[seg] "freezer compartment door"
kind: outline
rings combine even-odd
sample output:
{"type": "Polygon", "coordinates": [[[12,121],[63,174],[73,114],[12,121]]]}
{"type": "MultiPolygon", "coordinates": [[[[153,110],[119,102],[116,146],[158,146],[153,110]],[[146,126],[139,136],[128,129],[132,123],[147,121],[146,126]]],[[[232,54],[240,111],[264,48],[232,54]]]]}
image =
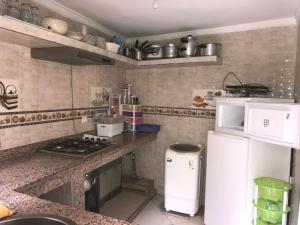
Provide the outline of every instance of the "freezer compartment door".
{"type": "Polygon", "coordinates": [[[248,148],[248,139],[240,137],[223,134],[218,134],[213,132],[209,132],[208,137],[207,162],[206,188],[205,203],[205,214],[204,219],[206,225],[238,225],[247,224],[246,209],[247,180],[248,148]]]}
{"type": "Polygon", "coordinates": [[[284,146],[296,148],[300,148],[299,140],[300,130],[299,121],[300,123],[300,105],[294,104],[285,104],[251,103],[247,103],[246,106],[245,131],[245,136],[260,140],[266,142],[272,143],[284,146]]]}

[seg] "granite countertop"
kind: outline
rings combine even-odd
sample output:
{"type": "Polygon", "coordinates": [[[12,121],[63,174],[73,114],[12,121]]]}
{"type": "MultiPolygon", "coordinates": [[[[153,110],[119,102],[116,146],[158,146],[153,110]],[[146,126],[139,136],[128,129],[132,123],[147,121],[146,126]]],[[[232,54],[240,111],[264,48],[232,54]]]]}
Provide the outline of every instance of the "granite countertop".
{"type": "Polygon", "coordinates": [[[129,223],[97,214],[85,211],[82,206],[74,207],[59,204],[44,200],[37,197],[54,189],[68,182],[73,182],[79,184],[77,188],[79,195],[84,195],[83,184],[84,174],[123,156],[135,150],[140,146],[156,139],[157,133],[136,133],[128,132],[111,139],[114,145],[99,153],[85,158],[75,157],[39,152],[29,152],[23,155],[19,154],[14,158],[7,159],[0,161],[0,202],[12,209],[16,211],[18,215],[39,214],[53,214],[67,217],[75,221],[78,225],[95,224],[107,225],[112,224],[120,225],[129,223]]]}

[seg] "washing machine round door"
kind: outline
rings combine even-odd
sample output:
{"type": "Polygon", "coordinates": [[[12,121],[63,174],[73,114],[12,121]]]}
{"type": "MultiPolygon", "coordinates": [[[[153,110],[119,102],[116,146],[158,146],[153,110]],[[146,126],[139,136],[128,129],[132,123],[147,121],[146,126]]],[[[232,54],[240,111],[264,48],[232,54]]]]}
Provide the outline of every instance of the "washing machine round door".
{"type": "Polygon", "coordinates": [[[174,144],[169,147],[172,150],[176,152],[184,153],[193,152],[198,152],[202,149],[199,146],[190,144],[174,144]]]}

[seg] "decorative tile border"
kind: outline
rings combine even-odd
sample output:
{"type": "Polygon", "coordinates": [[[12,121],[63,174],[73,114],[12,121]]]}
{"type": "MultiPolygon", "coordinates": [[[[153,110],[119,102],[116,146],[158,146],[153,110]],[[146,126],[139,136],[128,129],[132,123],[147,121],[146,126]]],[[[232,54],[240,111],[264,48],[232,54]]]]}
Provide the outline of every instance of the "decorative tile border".
{"type": "Polygon", "coordinates": [[[21,126],[25,126],[57,122],[64,121],[81,119],[83,116],[87,116],[88,118],[92,118],[95,112],[103,112],[107,111],[107,107],[92,107],[90,108],[85,108],[65,109],[49,110],[31,111],[9,112],[4,112],[0,113],[0,129],[2,129],[21,126]]]}
{"type": "Polygon", "coordinates": [[[216,111],[211,109],[185,108],[171,107],[151,106],[143,106],[143,110],[144,114],[150,114],[159,115],[172,116],[189,117],[202,118],[215,119],[216,113],[216,111]]]}
{"type": "MultiPolygon", "coordinates": [[[[9,112],[4,112],[0,113],[0,129],[10,128],[14,127],[35,125],[40,124],[51,123],[63,121],[75,120],[80,119],[84,116],[86,116],[91,119],[96,112],[105,112],[107,109],[107,107],[102,107],[98,108],[92,107],[90,108],[61,109],[53,110],[27,111],[9,112]]],[[[203,118],[214,119],[216,114],[214,110],[208,109],[186,108],[171,107],[151,106],[143,106],[143,110],[144,114],[162,115],[169,116],[191,117],[198,118],[203,118]]]]}

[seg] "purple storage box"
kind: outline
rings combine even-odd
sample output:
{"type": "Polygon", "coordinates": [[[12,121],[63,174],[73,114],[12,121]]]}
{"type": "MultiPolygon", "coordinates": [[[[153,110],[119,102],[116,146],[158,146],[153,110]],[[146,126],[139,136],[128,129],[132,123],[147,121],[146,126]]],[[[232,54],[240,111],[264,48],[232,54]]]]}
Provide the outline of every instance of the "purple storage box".
{"type": "Polygon", "coordinates": [[[122,114],[123,116],[132,117],[142,117],[143,116],[143,112],[135,112],[123,111],[122,114]]]}
{"type": "Polygon", "coordinates": [[[136,125],[136,132],[152,133],[155,133],[160,131],[160,127],[161,127],[160,125],[148,124],[139,124],[141,125],[136,125]]]}

